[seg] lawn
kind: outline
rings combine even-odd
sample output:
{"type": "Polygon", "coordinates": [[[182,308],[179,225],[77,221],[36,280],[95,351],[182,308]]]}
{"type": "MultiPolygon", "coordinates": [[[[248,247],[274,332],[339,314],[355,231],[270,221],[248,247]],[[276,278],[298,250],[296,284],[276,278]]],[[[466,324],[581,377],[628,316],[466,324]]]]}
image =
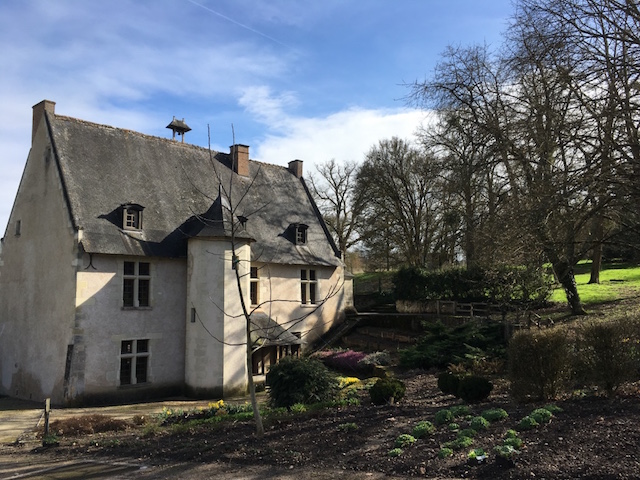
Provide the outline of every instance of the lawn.
{"type": "MultiPolygon", "coordinates": [[[[640,266],[620,263],[604,264],[600,274],[600,284],[589,284],[591,261],[583,261],[576,266],[576,280],[581,301],[585,305],[592,305],[626,299],[640,296],[640,266]]],[[[566,297],[562,288],[558,287],[554,291],[550,300],[554,302],[566,302],[566,297]]]]}

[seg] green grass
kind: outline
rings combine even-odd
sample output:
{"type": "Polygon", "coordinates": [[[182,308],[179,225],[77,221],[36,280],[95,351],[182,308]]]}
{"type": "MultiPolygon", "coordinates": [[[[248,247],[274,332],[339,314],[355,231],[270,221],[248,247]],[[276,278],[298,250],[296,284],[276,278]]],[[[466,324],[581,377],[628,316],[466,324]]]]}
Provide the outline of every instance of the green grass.
{"type": "MultiPolygon", "coordinates": [[[[578,264],[575,269],[576,273],[575,277],[581,301],[585,305],[591,305],[610,302],[618,300],[640,296],[640,266],[619,263],[609,264],[604,264],[600,274],[600,284],[589,284],[591,263],[590,261],[583,261],[578,264]]],[[[564,291],[560,286],[554,290],[550,300],[554,302],[566,302],[566,296],[564,291]]]]}

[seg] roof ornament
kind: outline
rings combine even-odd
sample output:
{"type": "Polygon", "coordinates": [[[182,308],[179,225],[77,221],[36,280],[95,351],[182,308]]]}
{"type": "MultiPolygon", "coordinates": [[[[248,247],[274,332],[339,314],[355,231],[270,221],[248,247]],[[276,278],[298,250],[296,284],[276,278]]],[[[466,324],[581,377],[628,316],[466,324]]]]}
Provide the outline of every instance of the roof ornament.
{"type": "Polygon", "coordinates": [[[173,130],[173,139],[175,142],[176,133],[181,136],[181,142],[184,143],[184,134],[192,129],[185,123],[184,118],[181,120],[177,120],[175,116],[173,116],[173,120],[166,128],[173,130]]]}

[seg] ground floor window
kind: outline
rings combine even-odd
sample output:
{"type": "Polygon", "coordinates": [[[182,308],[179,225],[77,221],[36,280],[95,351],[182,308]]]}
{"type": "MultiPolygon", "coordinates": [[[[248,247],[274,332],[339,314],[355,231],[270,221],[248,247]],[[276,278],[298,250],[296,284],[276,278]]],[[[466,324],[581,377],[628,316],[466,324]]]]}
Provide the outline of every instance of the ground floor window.
{"type": "Polygon", "coordinates": [[[148,382],[149,339],[140,339],[136,340],[124,340],[121,342],[120,361],[120,385],[131,385],[144,383],[148,382]]]}

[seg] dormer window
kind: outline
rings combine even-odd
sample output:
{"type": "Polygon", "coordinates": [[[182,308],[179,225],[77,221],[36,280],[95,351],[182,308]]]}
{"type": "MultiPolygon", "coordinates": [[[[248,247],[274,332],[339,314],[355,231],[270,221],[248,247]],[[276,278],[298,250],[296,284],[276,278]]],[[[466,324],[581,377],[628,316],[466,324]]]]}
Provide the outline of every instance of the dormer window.
{"type": "Polygon", "coordinates": [[[307,243],[307,232],[308,226],[304,224],[291,224],[294,231],[295,245],[303,245],[307,243]]]}
{"type": "Polygon", "coordinates": [[[124,230],[142,230],[142,212],[144,208],[143,206],[136,204],[123,204],[122,207],[122,224],[124,230]]]}

